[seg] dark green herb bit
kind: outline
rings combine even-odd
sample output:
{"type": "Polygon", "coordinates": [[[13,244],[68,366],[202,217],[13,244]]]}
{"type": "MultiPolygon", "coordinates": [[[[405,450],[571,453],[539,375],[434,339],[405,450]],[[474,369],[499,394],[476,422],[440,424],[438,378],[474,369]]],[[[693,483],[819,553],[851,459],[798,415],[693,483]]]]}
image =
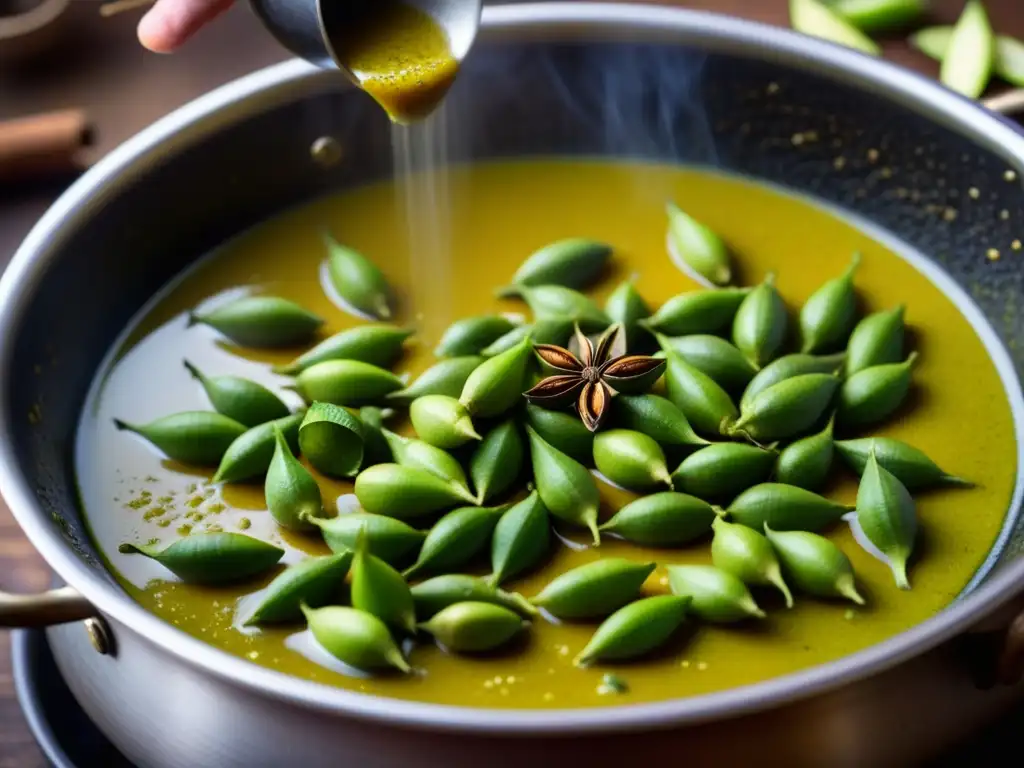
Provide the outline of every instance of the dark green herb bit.
{"type": "Polygon", "coordinates": [[[571,288],[583,288],[594,282],[604,270],[612,253],[612,248],[607,244],[585,238],[573,237],[552,242],[533,253],[523,262],[512,278],[512,285],[498,291],[498,296],[518,296],[522,286],[539,286],[556,285],[571,288]]]}
{"type": "Polygon", "coordinates": [[[360,420],[341,407],[328,403],[314,402],[308,410],[298,432],[298,439],[301,452],[316,470],[331,477],[349,477],[355,474],[363,463],[364,449],[363,428],[360,420]]]}
{"type": "Polygon", "coordinates": [[[243,623],[247,626],[262,624],[293,622],[302,619],[301,603],[317,608],[327,604],[339,592],[352,561],[352,552],[347,552],[321,557],[310,557],[290,566],[273,580],[260,594],[260,598],[243,623]]]}
{"type": "Polygon", "coordinates": [[[686,544],[710,532],[712,523],[716,518],[715,510],[703,500],[687,494],[667,491],[639,498],[625,505],[611,518],[599,527],[602,531],[616,535],[627,541],[645,546],[670,547],[686,544]]]}
{"type": "Polygon", "coordinates": [[[170,415],[142,425],[133,424],[117,419],[113,422],[118,430],[129,431],[141,436],[173,460],[186,464],[201,466],[217,466],[233,442],[247,431],[245,426],[231,418],[215,412],[203,411],[189,411],[170,415]]]}
{"type": "Polygon", "coordinates": [[[408,674],[412,669],[395,643],[386,625],[377,616],[352,608],[335,606],[313,609],[303,605],[302,609],[306,617],[311,633],[321,647],[333,656],[353,668],[368,671],[392,668],[408,674]]]}
{"type": "Polygon", "coordinates": [[[491,555],[492,573],[489,580],[494,585],[534,568],[549,551],[551,538],[549,515],[535,489],[530,495],[507,510],[495,526],[491,544],[491,555]]]}
{"type": "Polygon", "coordinates": [[[343,330],[326,339],[288,364],[274,367],[274,371],[281,374],[293,376],[318,363],[341,359],[355,360],[384,368],[390,367],[402,354],[405,342],[413,333],[412,329],[382,323],[354,327],[343,330]]]}
{"type": "Polygon", "coordinates": [[[587,645],[574,660],[575,666],[586,667],[596,662],[624,660],[642,656],[663,645],[682,624],[690,607],[690,598],[671,595],[660,595],[639,600],[623,607],[610,616],[600,625],[587,645]]]}
{"type": "Polygon", "coordinates": [[[776,451],[739,443],[718,443],[701,448],[683,460],[672,475],[673,488],[706,499],[727,499],[754,485],[765,481],[770,477],[777,455],[776,451]]]}
{"type": "Polygon", "coordinates": [[[393,293],[380,269],[371,261],[355,250],[342,245],[329,235],[325,235],[324,239],[328,252],[328,271],[332,286],[342,299],[351,307],[361,314],[380,319],[389,319],[393,313],[393,293]]]}
{"type": "Polygon", "coordinates": [[[797,589],[808,594],[821,597],[844,597],[859,605],[863,605],[865,601],[856,589],[852,565],[844,553],[832,542],[817,534],[802,531],[774,532],[766,525],[764,532],[780,559],[790,581],[797,589]]]}
{"type": "Polygon", "coordinates": [[[158,545],[121,544],[118,551],[125,554],[136,553],[144,555],[156,561],[187,583],[206,585],[213,585],[241,581],[267,571],[280,560],[284,553],[282,549],[244,534],[219,532],[191,534],[163,548],[158,545]]]}
{"type": "Polygon", "coordinates": [[[851,511],[853,507],[832,501],[805,489],[778,483],[762,483],[746,490],[734,499],[726,511],[729,520],[760,531],[766,523],[776,530],[796,530],[817,531],[839,521],[846,512],[851,511]]]}
{"type": "Polygon", "coordinates": [[[915,505],[906,487],[891,473],[879,465],[876,455],[871,452],[860,481],[857,498],[857,519],[864,534],[888,559],[897,585],[901,589],[910,589],[906,571],[908,560],[912,553],[918,526],[915,505]]]}
{"type": "Polygon", "coordinates": [[[666,567],[672,594],[691,598],[690,610],[704,620],[715,623],[731,623],[751,618],[764,618],[765,614],[758,606],[747,588],[740,579],[730,573],[712,566],[700,565],[674,565],[666,567]]]}
{"type": "Polygon", "coordinates": [[[612,557],[599,560],[577,567],[556,577],[537,595],[531,599],[532,604],[543,609],[559,619],[577,619],[598,618],[609,615],[625,604],[637,598],[644,583],[655,568],[655,563],[641,563],[621,558],[612,557]]]}
{"type": "Polygon", "coordinates": [[[448,574],[432,578],[415,585],[411,588],[417,615],[421,620],[429,618],[448,606],[462,602],[488,602],[508,608],[528,618],[537,615],[537,610],[520,594],[501,590],[496,586],[479,577],[462,574],[448,574]]]}
{"type": "Polygon", "coordinates": [[[504,315],[487,315],[463,318],[452,323],[443,334],[434,352],[439,357],[476,356],[485,349],[504,335],[518,327],[522,323],[515,322],[504,315]]]}
{"type": "Polygon", "coordinates": [[[873,449],[879,465],[891,473],[910,491],[919,491],[944,486],[974,487],[973,483],[968,480],[949,474],[943,470],[922,451],[906,443],[893,438],[881,437],[869,437],[860,439],[835,441],[835,447],[841,458],[858,476],[862,475],[873,449]]]}
{"type": "Polygon", "coordinates": [[[207,312],[193,312],[189,314],[188,325],[204,324],[212,327],[236,345],[259,348],[277,348],[298,345],[309,341],[323,324],[324,320],[291,301],[278,297],[257,295],[244,297],[207,312]]]}
{"type": "Polygon", "coordinates": [[[269,467],[274,454],[275,446],[274,428],[280,429],[290,449],[294,452],[299,451],[298,431],[305,414],[303,410],[288,416],[253,427],[247,430],[230,444],[222,457],[217,471],[212,479],[213,483],[227,482],[232,483],[250,479],[264,475],[269,467]]]}
{"type": "Polygon", "coordinates": [[[211,404],[216,411],[248,427],[252,427],[266,422],[285,417],[289,414],[289,409],[275,394],[265,387],[253,381],[240,377],[227,375],[223,376],[209,377],[185,359],[184,366],[195,379],[199,381],[211,404]]]}
{"type": "Polygon", "coordinates": [[[598,688],[597,692],[602,695],[610,693],[620,694],[627,693],[629,689],[628,685],[624,679],[617,675],[610,673],[603,675],[601,684],[598,688]]]}
{"type": "Polygon", "coordinates": [[[525,622],[518,614],[502,606],[486,602],[459,602],[444,608],[419,627],[431,635],[448,650],[458,653],[475,653],[493,650],[507,643],[523,630],[525,622]]]}

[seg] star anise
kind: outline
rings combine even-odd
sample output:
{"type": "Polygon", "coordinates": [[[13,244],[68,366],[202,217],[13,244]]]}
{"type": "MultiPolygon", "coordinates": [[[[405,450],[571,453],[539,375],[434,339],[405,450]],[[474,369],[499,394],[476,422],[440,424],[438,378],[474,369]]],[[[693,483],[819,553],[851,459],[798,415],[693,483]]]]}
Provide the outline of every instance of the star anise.
{"type": "Polygon", "coordinates": [[[607,329],[597,340],[596,344],[577,327],[569,349],[551,344],[534,345],[535,352],[551,373],[523,395],[533,404],[546,408],[559,408],[567,405],[575,400],[577,410],[585,426],[592,432],[599,428],[607,415],[612,397],[620,392],[637,392],[646,390],[656,381],[665,365],[665,361],[651,356],[626,354],[625,335],[619,323],[607,329]]]}

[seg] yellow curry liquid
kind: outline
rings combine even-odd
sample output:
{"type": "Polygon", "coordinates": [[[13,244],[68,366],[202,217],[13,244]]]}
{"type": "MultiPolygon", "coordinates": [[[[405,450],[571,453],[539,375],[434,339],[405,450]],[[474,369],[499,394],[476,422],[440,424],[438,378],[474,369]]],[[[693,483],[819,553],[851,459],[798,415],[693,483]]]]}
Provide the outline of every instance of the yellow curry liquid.
{"type": "Polygon", "coordinates": [[[375,9],[366,13],[366,22],[351,19],[330,38],[338,63],[352,72],[360,86],[378,102],[395,122],[406,123],[422,118],[431,113],[445,95],[458,73],[459,63],[453,56],[445,33],[431,17],[422,11],[405,3],[391,0],[371,0],[366,5],[375,9]]]}
{"type": "MultiPolygon", "coordinates": [[[[223,247],[167,290],[120,346],[87,407],[77,441],[77,468],[84,504],[97,545],[129,593],[148,609],[191,635],[264,666],[349,689],[408,699],[482,707],[589,707],[683,697],[760,681],[844,656],[910,628],[949,604],[979,567],[1001,528],[1015,476],[1015,442],[1008,397],[979,337],[952,302],[914,267],[835,215],[745,180],[672,167],[606,162],[545,161],[499,163],[456,169],[450,175],[451,263],[435,274],[456,276],[449,287],[420,265],[412,282],[404,222],[392,183],[375,184],[314,202],[261,224],[223,247]],[[236,601],[263,584],[208,589],[167,581],[168,572],[144,557],[117,553],[120,542],[171,541],[188,531],[238,530],[289,546],[285,562],[326,549],[313,538],[281,533],[265,510],[262,485],[207,486],[210,472],[171,465],[137,437],[113,429],[114,416],[139,423],[181,410],[209,408],[202,391],[181,364],[185,357],[209,374],[235,373],[278,387],[289,381],[267,370],[300,352],[237,351],[203,326],[187,328],[186,311],[223,292],[249,285],[293,299],[328,319],[323,336],[363,323],[331,305],[320,284],[323,227],[380,264],[401,297],[396,322],[416,325],[419,338],[395,369],[415,375],[437,361],[431,353],[446,325],[462,316],[526,310],[515,301],[494,299],[493,288],[506,283],[524,257],[553,240],[570,236],[596,237],[615,246],[614,269],[592,293],[601,301],[621,279],[635,274],[637,287],[654,308],[674,294],[698,287],[666,257],[664,201],[669,198],[723,235],[737,254],[744,284],[755,284],[771,269],[792,311],[822,283],[845,269],[854,249],[864,254],[855,279],[867,312],[906,302],[910,345],[920,352],[912,408],[877,432],[921,446],[945,470],[977,481],[979,488],[938,491],[917,497],[922,533],[910,573],[912,591],[898,591],[887,568],[857,546],[844,523],[829,534],[852,559],[867,607],[797,596],[797,605],[787,612],[773,591],[756,593],[770,617],[754,626],[693,626],[652,660],[581,670],[570,665],[596,625],[554,625],[540,618],[513,650],[484,658],[450,657],[425,640],[410,653],[419,676],[354,678],[312,662],[293,648],[307,636],[299,625],[244,634],[233,628],[236,601]],[[626,679],[628,694],[600,694],[601,676],[611,669],[626,679]],[[429,316],[417,317],[417,307],[445,288],[450,299],[429,316]]],[[[708,563],[708,540],[677,550],[646,550],[607,538],[598,550],[561,547],[541,571],[506,585],[529,596],[564,570],[603,556],[622,556],[665,563],[708,563]]],[[[320,479],[328,514],[352,484],[320,479]]],[[[850,501],[856,489],[846,473],[829,494],[850,501]]],[[[605,488],[607,518],[629,495],[605,488]]],[[[649,593],[666,590],[661,567],[647,583],[649,593]]]]}

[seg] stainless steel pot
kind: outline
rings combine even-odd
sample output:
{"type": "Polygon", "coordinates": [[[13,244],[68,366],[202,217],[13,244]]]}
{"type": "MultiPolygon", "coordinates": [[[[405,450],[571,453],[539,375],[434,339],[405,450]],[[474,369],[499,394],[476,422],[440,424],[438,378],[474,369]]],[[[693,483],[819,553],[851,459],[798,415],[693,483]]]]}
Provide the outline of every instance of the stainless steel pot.
{"type": "MultiPolygon", "coordinates": [[[[72,435],[89,382],[116,335],[147,298],[210,246],[289,204],[391,172],[387,119],[335,73],[290,61],[243,78],[184,107],[130,140],[94,167],[57,202],[27,238],[0,283],[0,489],[29,538],[68,586],[48,595],[0,600],[0,624],[48,624],[53,651],[74,694],[111,740],[138,765],[162,768],[253,766],[533,765],[638,763],[677,755],[689,764],[903,765],[938,751],[1017,699],[1024,641],[1022,529],[1011,525],[969,591],[936,617],[890,640],[839,661],[741,689],[673,701],[596,710],[509,711],[456,708],[376,698],[294,679],[215,650],[148,613],[126,596],[100,564],[80,520],[70,459],[72,435]]],[[[450,160],[463,161],[510,155],[617,155],[711,165],[780,184],[855,214],[931,257],[965,292],[961,303],[1007,339],[1020,338],[1024,321],[1017,307],[1024,273],[1016,266],[1013,241],[1024,238],[1024,136],[1010,123],[905,70],[794,33],[715,15],[652,7],[548,3],[485,10],[481,37],[449,99],[450,160]],[[1005,258],[985,259],[992,248],[1005,258]]],[[[1008,382],[1024,367],[1024,346],[994,352],[1008,382]]]]}

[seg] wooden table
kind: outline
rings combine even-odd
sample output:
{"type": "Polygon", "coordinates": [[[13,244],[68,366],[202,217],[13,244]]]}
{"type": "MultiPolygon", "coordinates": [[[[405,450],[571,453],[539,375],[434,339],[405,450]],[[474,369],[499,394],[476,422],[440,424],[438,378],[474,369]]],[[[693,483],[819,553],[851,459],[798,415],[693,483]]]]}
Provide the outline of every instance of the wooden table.
{"type": "MultiPolygon", "coordinates": [[[[159,56],[145,52],[134,40],[134,26],[138,12],[101,20],[95,11],[98,1],[72,3],[77,15],[73,36],[41,67],[16,77],[0,73],[0,119],[73,106],[84,107],[95,121],[98,139],[91,153],[98,157],[162,115],[214,87],[287,56],[258,25],[247,8],[236,8],[174,56],[159,56]]],[[[34,768],[46,765],[29,732],[14,697],[10,669],[8,636],[0,631],[0,768],[34,768]]],[[[0,587],[12,591],[29,592],[46,589],[50,576],[45,564],[26,543],[6,507],[0,501],[0,587]]],[[[59,186],[33,185],[9,195],[0,191],[0,264],[5,263],[33,223],[60,192],[59,186]]],[[[664,4],[678,4],[742,16],[771,24],[788,24],[787,0],[704,0],[683,3],[661,0],[664,4]]],[[[1024,4],[1017,0],[986,0],[995,26],[1000,32],[1024,37],[1024,4]]],[[[934,76],[937,66],[896,39],[885,43],[886,57],[934,76]]],[[[935,20],[948,24],[955,19],[963,0],[933,0],[935,20]]]]}

